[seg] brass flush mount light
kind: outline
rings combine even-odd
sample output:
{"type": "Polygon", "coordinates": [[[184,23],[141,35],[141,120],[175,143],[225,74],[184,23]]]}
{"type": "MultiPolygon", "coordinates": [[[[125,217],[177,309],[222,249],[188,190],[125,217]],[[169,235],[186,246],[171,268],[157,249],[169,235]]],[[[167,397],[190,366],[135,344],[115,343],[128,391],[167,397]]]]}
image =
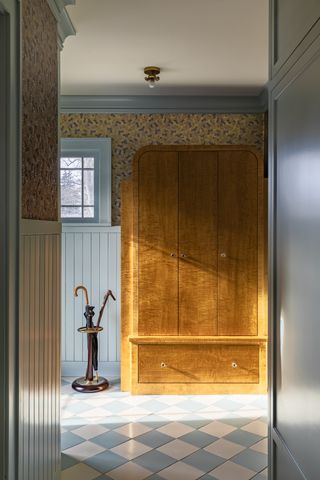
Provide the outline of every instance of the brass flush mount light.
{"type": "Polygon", "coordinates": [[[160,68],[155,66],[149,66],[144,68],[144,72],[146,76],[145,79],[148,83],[150,88],[154,88],[157,80],[158,82],[160,79],[159,75],[160,73],[160,68]]]}

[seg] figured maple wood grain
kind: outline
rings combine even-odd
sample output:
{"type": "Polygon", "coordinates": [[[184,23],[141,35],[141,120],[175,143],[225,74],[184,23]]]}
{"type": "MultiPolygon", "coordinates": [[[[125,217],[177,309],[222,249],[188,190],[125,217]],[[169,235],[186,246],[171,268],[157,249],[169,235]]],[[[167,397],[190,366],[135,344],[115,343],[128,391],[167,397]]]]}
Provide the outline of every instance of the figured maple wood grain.
{"type": "Polygon", "coordinates": [[[259,383],[259,345],[182,345],[139,345],[138,354],[139,382],[144,383],[208,383],[259,383]]]}
{"type": "MultiPolygon", "coordinates": [[[[245,146],[148,146],[139,151],[135,158],[133,172],[133,246],[132,284],[133,288],[132,333],[126,337],[131,344],[131,393],[136,394],[190,394],[265,393],[267,387],[266,370],[267,339],[266,334],[266,232],[265,227],[266,205],[263,201],[263,175],[262,160],[253,148],[245,146]],[[194,304],[188,294],[184,318],[183,307],[183,285],[189,292],[205,285],[210,286],[210,281],[201,283],[202,276],[208,269],[203,268],[197,280],[189,279],[187,273],[192,271],[187,265],[188,254],[187,249],[196,251],[204,236],[207,221],[206,214],[214,213],[210,201],[206,204],[201,186],[213,196],[213,182],[209,183],[193,167],[191,157],[197,158],[198,168],[204,154],[212,155],[213,163],[218,160],[216,187],[218,219],[216,229],[219,234],[216,255],[218,283],[215,294],[211,288],[204,289],[200,299],[195,295],[194,304]],[[148,354],[142,362],[140,355],[140,348],[165,348],[169,359],[175,362],[170,374],[157,371],[159,365],[154,364],[155,369],[150,374],[150,365],[159,360],[156,350],[146,350],[148,354]],[[218,295],[218,324],[216,329],[208,334],[205,312],[205,304],[210,307],[213,294],[218,295]],[[226,362],[230,360],[224,347],[240,349],[241,368],[230,375],[226,362]],[[181,169],[182,158],[188,163],[189,173],[184,179],[181,169]],[[190,364],[190,371],[181,369],[181,362],[190,364]],[[187,314],[187,309],[197,315],[197,322],[187,314]],[[198,314],[197,301],[201,307],[201,321],[198,314]],[[198,347],[197,354],[188,348],[198,347]],[[177,253],[180,257],[170,257],[170,253],[177,253]],[[182,320],[180,330],[178,323],[179,315],[182,320]],[[187,190],[181,194],[183,184],[187,190]],[[223,348],[223,352],[210,348],[223,348]],[[201,233],[197,240],[197,228],[201,233]],[[197,214],[202,220],[198,224],[197,214]],[[184,219],[180,218],[184,209],[184,219]],[[180,258],[183,252],[187,257],[180,258]],[[221,258],[220,253],[227,253],[221,258]],[[215,365],[218,373],[213,370],[215,365]]],[[[205,263],[210,261],[202,256],[201,261],[205,263]]]]}
{"type": "Polygon", "coordinates": [[[219,153],[218,234],[218,333],[222,335],[257,335],[258,331],[258,161],[255,155],[247,151],[223,151],[219,153]]]}
{"type": "Polygon", "coordinates": [[[138,192],[138,334],[158,335],[173,335],[178,333],[178,195],[178,154],[174,152],[156,152],[146,152],[139,158],[138,173],[139,177],[138,192]]]}
{"type": "Polygon", "coordinates": [[[243,345],[252,344],[257,344],[261,345],[266,343],[269,337],[265,336],[220,336],[222,335],[208,336],[175,335],[165,336],[146,336],[148,335],[140,336],[136,336],[132,335],[128,337],[130,342],[137,345],[144,344],[172,344],[174,345],[182,343],[185,344],[193,344],[197,343],[199,344],[218,343],[239,344],[243,345]]]}
{"type": "Polygon", "coordinates": [[[121,387],[122,391],[129,391],[131,383],[131,346],[129,340],[129,336],[133,333],[132,329],[133,325],[133,187],[132,180],[123,180],[121,188],[121,210],[123,221],[121,232],[121,387]]]}
{"type": "Polygon", "coordinates": [[[258,327],[259,335],[268,335],[268,179],[264,178],[263,183],[263,187],[261,195],[263,199],[262,204],[259,198],[260,220],[259,227],[259,236],[258,259],[259,263],[258,274],[258,294],[259,292],[258,327]]]}
{"type": "Polygon", "coordinates": [[[218,153],[213,151],[191,151],[179,153],[179,335],[215,335],[217,331],[217,182],[218,153]]]}

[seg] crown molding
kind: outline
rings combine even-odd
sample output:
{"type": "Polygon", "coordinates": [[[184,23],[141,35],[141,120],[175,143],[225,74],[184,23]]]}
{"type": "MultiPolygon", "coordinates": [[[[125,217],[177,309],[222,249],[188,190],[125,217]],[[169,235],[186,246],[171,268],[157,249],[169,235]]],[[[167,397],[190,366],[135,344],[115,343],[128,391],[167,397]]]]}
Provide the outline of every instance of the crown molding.
{"type": "Polygon", "coordinates": [[[59,48],[62,49],[65,40],[68,36],[77,34],[75,28],[65,7],[66,5],[75,4],[75,1],[61,0],[47,0],[50,8],[57,22],[58,42],[59,48]]]}
{"type": "Polygon", "coordinates": [[[60,110],[63,113],[171,113],[261,113],[266,111],[268,106],[268,93],[265,89],[257,96],[154,96],[147,95],[129,96],[101,96],[61,95],[60,110]]]}

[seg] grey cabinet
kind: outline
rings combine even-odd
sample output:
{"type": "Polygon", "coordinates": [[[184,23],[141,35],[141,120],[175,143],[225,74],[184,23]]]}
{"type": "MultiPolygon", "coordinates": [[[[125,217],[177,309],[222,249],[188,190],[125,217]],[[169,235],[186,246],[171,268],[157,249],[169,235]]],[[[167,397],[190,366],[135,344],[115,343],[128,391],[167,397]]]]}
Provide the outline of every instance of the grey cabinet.
{"type": "Polygon", "coordinates": [[[270,58],[272,78],[276,75],[287,61],[290,65],[290,60],[293,55],[298,56],[301,52],[305,50],[317,34],[317,30],[320,30],[320,0],[271,0],[271,35],[270,58]]]}
{"type": "Polygon", "coordinates": [[[320,1],[278,0],[278,17],[274,18],[275,26],[279,29],[276,39],[279,43],[279,58],[285,59],[313,23],[313,28],[304,39],[306,48],[297,56],[284,74],[277,77],[271,84],[270,107],[270,274],[270,323],[271,327],[270,378],[270,400],[271,412],[270,435],[270,477],[274,480],[318,480],[320,468],[320,420],[319,401],[320,379],[319,369],[320,355],[320,137],[320,37],[317,32],[320,7],[320,1]],[[284,11],[292,21],[285,32],[284,11]],[[299,23],[301,35],[291,29],[299,23]]]}

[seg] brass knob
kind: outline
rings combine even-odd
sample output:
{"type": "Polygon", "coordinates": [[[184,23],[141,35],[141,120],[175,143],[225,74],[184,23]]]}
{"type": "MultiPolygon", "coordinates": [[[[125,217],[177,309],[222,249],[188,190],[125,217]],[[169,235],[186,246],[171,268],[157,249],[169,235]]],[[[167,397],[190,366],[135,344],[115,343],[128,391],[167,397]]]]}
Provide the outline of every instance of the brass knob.
{"type": "Polygon", "coordinates": [[[181,253],[180,257],[182,258],[186,258],[188,256],[186,254],[182,253],[181,253]]]}
{"type": "Polygon", "coordinates": [[[168,366],[163,362],[161,362],[160,366],[161,368],[165,368],[168,366]]]}
{"type": "Polygon", "coordinates": [[[174,253],[170,253],[171,258],[172,257],[176,257],[176,254],[174,253]]]}
{"type": "Polygon", "coordinates": [[[236,362],[232,362],[232,368],[237,368],[238,366],[236,362]]]}
{"type": "Polygon", "coordinates": [[[225,254],[227,253],[223,252],[219,255],[224,258],[228,256],[225,254]]]}

